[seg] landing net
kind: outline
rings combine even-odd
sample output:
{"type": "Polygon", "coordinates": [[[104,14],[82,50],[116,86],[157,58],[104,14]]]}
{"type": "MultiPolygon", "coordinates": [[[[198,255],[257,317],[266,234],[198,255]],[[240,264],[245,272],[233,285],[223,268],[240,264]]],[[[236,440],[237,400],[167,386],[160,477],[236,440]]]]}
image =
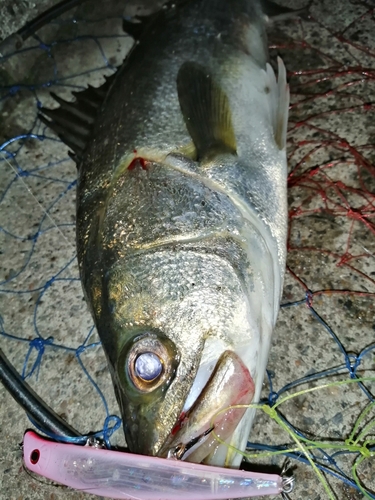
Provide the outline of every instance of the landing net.
{"type": "MultiPolygon", "coordinates": [[[[358,420],[364,409],[374,403],[375,382],[367,379],[375,376],[375,42],[375,7],[371,2],[342,0],[338,11],[333,2],[315,2],[309,7],[310,16],[273,25],[269,34],[272,62],[281,54],[287,68],[291,91],[291,104],[288,139],[289,173],[289,225],[287,270],[282,305],[273,342],[263,402],[271,408],[284,397],[322,385],[330,386],[295,396],[276,407],[287,426],[311,441],[340,444],[341,449],[310,449],[311,459],[320,467],[337,499],[364,499],[353,479],[352,462],[364,458],[356,473],[369,498],[375,498],[373,455],[375,451],[373,406],[358,420]],[[351,382],[340,385],[332,383],[346,380],[351,382]]],[[[89,83],[98,87],[121,63],[133,40],[121,31],[122,8],[117,1],[94,6],[89,2],[38,31],[20,50],[14,50],[0,60],[0,102],[2,113],[0,132],[0,346],[38,394],[80,432],[102,431],[111,444],[122,444],[122,431],[113,432],[119,421],[109,416],[119,414],[105,359],[82,293],[75,253],[75,203],[76,169],[65,146],[36,118],[39,106],[52,106],[51,91],[66,99],[89,83]]],[[[289,435],[260,410],[249,442],[249,453],[294,444],[289,435]]],[[[297,460],[295,498],[327,498],[327,494],[310,465],[301,450],[288,453],[297,460]]],[[[23,412],[8,399],[0,419],[11,443],[18,443],[29,424],[23,412]]],[[[2,483],[8,487],[18,484],[19,458],[9,453],[9,445],[2,453],[11,466],[2,483]]],[[[67,498],[65,490],[43,485],[56,498],[67,498]]],[[[281,464],[280,457],[274,454],[259,461],[269,464],[281,464]]],[[[35,480],[25,476],[23,488],[35,480]]],[[[81,498],[80,494],[69,493],[69,498],[81,498]]],[[[303,2],[295,2],[292,7],[301,7],[303,2]]],[[[250,463],[260,463],[251,456],[250,463]]]]}

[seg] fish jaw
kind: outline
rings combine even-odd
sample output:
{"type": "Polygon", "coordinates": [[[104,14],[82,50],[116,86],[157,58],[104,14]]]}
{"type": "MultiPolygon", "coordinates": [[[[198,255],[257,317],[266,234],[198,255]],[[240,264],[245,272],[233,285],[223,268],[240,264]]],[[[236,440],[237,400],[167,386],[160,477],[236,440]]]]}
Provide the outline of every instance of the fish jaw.
{"type": "MultiPolygon", "coordinates": [[[[222,441],[229,441],[235,430],[241,421],[254,396],[255,387],[253,379],[249,371],[239,356],[232,351],[227,350],[220,357],[208,381],[188,412],[182,411],[178,418],[176,423],[170,430],[166,440],[162,446],[158,445],[163,429],[152,416],[154,409],[152,403],[148,406],[143,404],[141,409],[135,405],[129,405],[129,401],[125,401],[126,395],[117,391],[122,413],[126,415],[125,435],[129,448],[133,451],[141,454],[164,457],[174,457],[196,463],[210,463],[210,459],[216,455],[218,449],[222,446],[218,438],[222,441]],[[135,420],[128,417],[132,414],[137,416],[135,420]],[[197,442],[190,449],[190,443],[197,442]]],[[[222,465],[231,466],[231,450],[227,448],[227,458],[222,465]]],[[[121,387],[115,383],[115,387],[121,391],[121,387]]],[[[164,398],[161,390],[160,399],[164,398]]]]}
{"type": "MultiPolygon", "coordinates": [[[[220,357],[206,385],[190,409],[182,413],[168,440],[159,452],[159,456],[167,456],[174,453],[181,454],[182,459],[201,464],[208,456],[214,456],[220,445],[218,438],[223,442],[229,439],[240,422],[254,396],[255,387],[253,379],[248,369],[238,355],[232,351],[227,350],[220,357]],[[189,449],[191,443],[195,444],[189,449]]],[[[223,465],[231,466],[227,462],[223,465]]]]}

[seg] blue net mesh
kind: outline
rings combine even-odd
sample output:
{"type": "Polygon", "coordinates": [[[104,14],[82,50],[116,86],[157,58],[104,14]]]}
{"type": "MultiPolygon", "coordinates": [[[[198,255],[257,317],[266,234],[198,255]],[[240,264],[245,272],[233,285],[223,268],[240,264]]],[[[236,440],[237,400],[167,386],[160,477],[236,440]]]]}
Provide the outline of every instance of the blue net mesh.
{"type": "MultiPolygon", "coordinates": [[[[374,376],[375,218],[375,128],[373,119],[375,87],[375,46],[368,35],[375,27],[374,8],[364,2],[357,3],[355,14],[349,9],[353,2],[345,1],[342,8],[348,17],[314,1],[310,9],[311,17],[276,25],[270,32],[271,57],[281,54],[288,69],[292,96],[288,139],[289,165],[289,214],[288,265],[282,306],[271,353],[264,403],[271,407],[284,396],[328,382],[351,379],[354,383],[303,394],[287,401],[278,408],[279,416],[302,437],[342,443],[348,437],[361,410],[374,401],[374,382],[357,379],[374,376]]],[[[119,426],[118,412],[104,356],[81,290],[75,252],[75,206],[76,166],[68,156],[68,150],[39,120],[37,116],[39,106],[54,106],[49,90],[68,100],[72,91],[100,85],[122,61],[133,41],[121,30],[122,9],[108,3],[108,12],[85,5],[42,29],[19,50],[15,50],[0,60],[0,102],[3,110],[0,128],[0,239],[1,259],[0,282],[0,345],[23,376],[53,408],[83,434],[95,431],[108,442],[122,443],[121,432],[113,433],[119,426]]],[[[332,450],[315,449],[311,455],[321,469],[335,477],[331,484],[338,498],[362,498],[344,485],[356,488],[350,466],[356,457],[375,452],[371,439],[359,454],[332,450]]],[[[259,412],[249,449],[280,450],[291,439],[259,412]]],[[[362,464],[360,479],[368,486],[374,488],[367,461],[362,464]]],[[[296,498],[309,498],[302,479],[298,485],[298,473],[296,498]]],[[[361,423],[361,429],[375,417],[370,410],[361,423]]],[[[289,456],[305,462],[307,458],[298,452],[289,452],[289,456]]],[[[370,430],[362,438],[363,443],[374,432],[370,430]]],[[[280,463],[273,457],[266,462],[280,463]]]]}

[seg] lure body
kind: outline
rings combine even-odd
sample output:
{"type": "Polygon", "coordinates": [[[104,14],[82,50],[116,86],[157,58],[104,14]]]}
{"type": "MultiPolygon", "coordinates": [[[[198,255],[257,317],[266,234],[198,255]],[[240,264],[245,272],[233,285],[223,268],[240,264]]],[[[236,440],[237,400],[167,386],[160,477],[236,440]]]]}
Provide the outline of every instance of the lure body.
{"type": "Polygon", "coordinates": [[[281,476],[273,474],[254,473],[245,471],[227,469],[179,461],[118,452],[87,446],[81,446],[52,442],[42,438],[32,431],[27,431],[24,437],[24,461],[29,470],[57,482],[84,492],[115,499],[144,500],[203,500],[214,500],[233,498],[254,497],[264,495],[277,495],[282,491],[283,481],[281,476]]]}

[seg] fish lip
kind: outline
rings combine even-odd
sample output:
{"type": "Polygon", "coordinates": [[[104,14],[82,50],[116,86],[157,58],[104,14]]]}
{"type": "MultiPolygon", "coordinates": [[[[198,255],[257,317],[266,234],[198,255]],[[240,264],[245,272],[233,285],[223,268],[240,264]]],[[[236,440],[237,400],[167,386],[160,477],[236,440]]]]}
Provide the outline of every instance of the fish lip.
{"type": "Polygon", "coordinates": [[[209,455],[214,453],[220,444],[217,437],[224,441],[231,437],[246,411],[247,407],[253,400],[255,389],[254,381],[248,369],[239,356],[233,351],[227,350],[219,358],[209,379],[199,395],[189,410],[180,414],[167,440],[160,449],[157,456],[179,459],[200,463],[209,455]],[[211,405],[212,400],[216,403],[211,405]]]}

